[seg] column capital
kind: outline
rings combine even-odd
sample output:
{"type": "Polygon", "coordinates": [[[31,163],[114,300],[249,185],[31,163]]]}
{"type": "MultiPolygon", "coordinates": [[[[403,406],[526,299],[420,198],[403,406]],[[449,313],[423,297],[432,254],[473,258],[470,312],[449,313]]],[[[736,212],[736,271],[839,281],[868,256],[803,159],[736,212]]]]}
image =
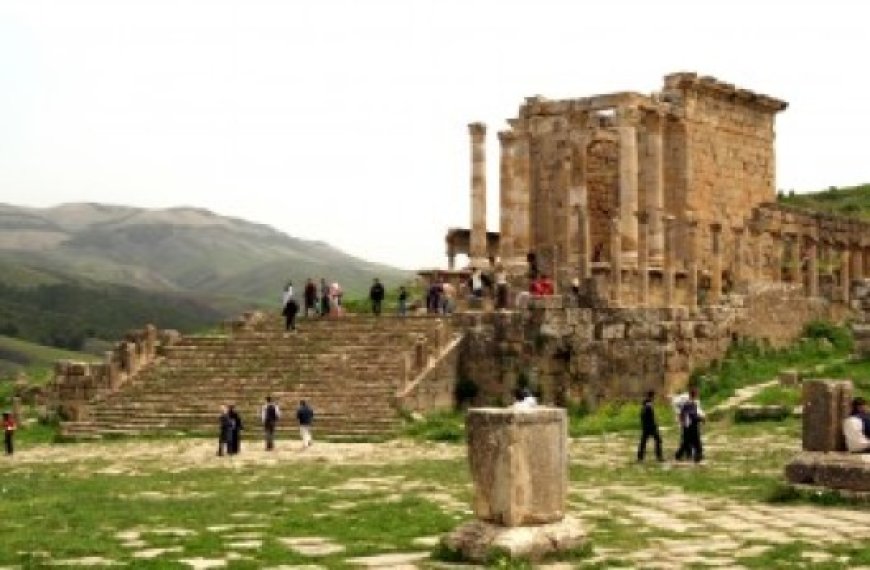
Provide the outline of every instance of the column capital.
{"type": "Polygon", "coordinates": [[[509,146],[513,144],[516,140],[517,136],[515,132],[511,130],[498,131],[497,135],[499,140],[503,146],[509,146]]]}
{"type": "Polygon", "coordinates": [[[484,136],[487,128],[485,123],[481,122],[473,122],[468,124],[468,128],[471,135],[484,136]]]}
{"type": "Polygon", "coordinates": [[[642,117],[642,113],[637,107],[629,106],[623,106],[617,108],[615,113],[616,121],[618,127],[636,127],[640,122],[642,117]]]}

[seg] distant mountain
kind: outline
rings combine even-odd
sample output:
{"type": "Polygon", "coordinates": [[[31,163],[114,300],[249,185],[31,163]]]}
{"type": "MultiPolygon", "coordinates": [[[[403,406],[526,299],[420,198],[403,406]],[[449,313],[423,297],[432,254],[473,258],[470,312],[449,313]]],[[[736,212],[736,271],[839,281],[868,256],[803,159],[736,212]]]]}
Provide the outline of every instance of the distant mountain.
{"type": "Polygon", "coordinates": [[[29,281],[27,272],[45,275],[59,274],[159,291],[191,293],[208,298],[217,297],[249,303],[274,303],[287,278],[299,285],[309,276],[340,282],[351,295],[364,293],[375,275],[392,286],[411,277],[409,272],[355,258],[324,243],[291,237],[268,226],[216,214],[207,210],[187,207],[156,210],[91,203],[74,203],[43,209],[0,204],[0,259],[23,267],[15,278],[21,286],[29,281]]]}

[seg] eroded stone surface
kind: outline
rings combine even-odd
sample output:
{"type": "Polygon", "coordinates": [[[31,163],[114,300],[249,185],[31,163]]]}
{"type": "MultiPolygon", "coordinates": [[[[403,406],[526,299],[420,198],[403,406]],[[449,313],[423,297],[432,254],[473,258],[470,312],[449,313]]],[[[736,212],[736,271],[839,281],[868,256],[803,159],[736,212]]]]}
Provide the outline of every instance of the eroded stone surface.
{"type": "Polygon", "coordinates": [[[585,539],[586,535],[579,521],[572,517],[564,517],[561,521],[546,524],[506,527],[477,520],[464,524],[444,537],[443,541],[445,546],[452,551],[461,553],[464,559],[484,563],[493,551],[507,552],[511,558],[526,558],[536,560],[548,555],[580,547],[585,539]]]}

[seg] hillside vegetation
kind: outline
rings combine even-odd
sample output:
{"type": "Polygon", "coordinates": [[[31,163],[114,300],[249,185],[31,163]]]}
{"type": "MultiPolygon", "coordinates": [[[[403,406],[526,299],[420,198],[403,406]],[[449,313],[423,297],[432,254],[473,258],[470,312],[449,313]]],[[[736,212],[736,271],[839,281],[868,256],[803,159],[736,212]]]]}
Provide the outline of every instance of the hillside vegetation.
{"type": "Polygon", "coordinates": [[[831,187],[825,191],[809,193],[797,194],[790,192],[786,194],[779,194],[778,201],[784,204],[808,209],[859,218],[870,221],[870,183],[861,185],[841,188],[831,187]]]}

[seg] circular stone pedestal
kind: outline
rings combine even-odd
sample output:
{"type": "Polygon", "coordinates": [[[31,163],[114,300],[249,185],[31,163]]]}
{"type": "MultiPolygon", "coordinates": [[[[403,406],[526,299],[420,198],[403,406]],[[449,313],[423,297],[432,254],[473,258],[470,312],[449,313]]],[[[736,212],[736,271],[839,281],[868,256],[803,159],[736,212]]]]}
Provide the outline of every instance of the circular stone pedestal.
{"type": "Polygon", "coordinates": [[[460,556],[465,560],[484,563],[501,556],[513,559],[538,560],[546,556],[577,549],[584,544],[586,536],[579,521],[566,515],[561,521],[538,525],[506,527],[477,520],[466,523],[448,534],[442,540],[442,544],[447,550],[460,556]]]}

